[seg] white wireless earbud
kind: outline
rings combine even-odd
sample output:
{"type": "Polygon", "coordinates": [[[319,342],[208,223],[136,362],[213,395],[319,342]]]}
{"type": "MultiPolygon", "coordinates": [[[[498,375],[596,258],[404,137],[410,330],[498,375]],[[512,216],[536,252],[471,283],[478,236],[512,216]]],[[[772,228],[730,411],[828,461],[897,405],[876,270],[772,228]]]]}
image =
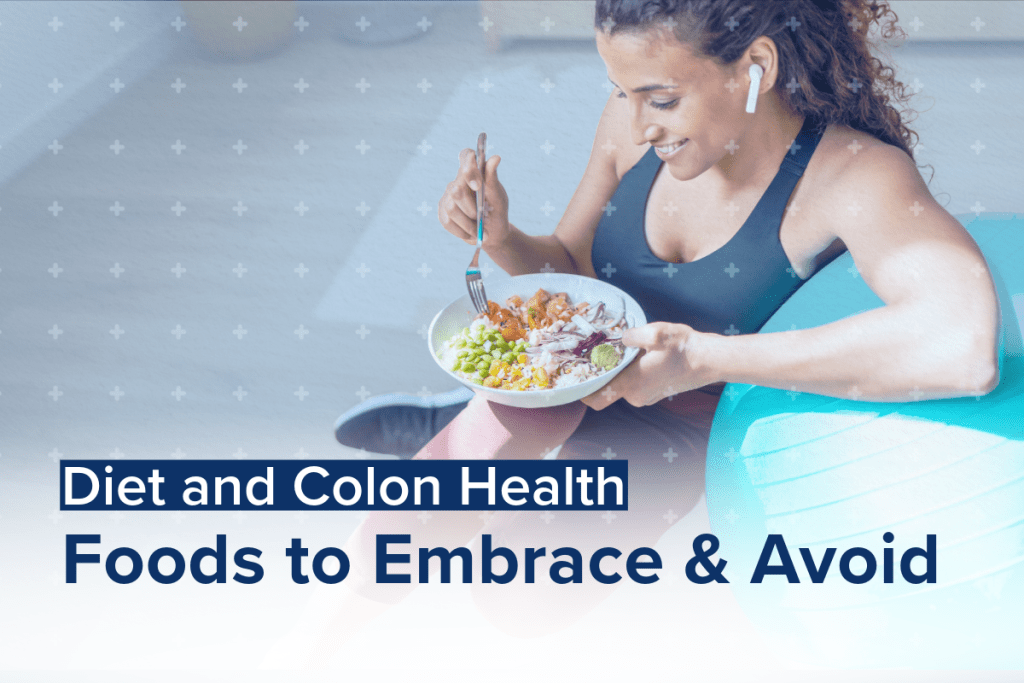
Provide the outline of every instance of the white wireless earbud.
{"type": "Polygon", "coordinates": [[[762,67],[756,64],[749,66],[749,74],[751,82],[746,105],[746,113],[755,113],[756,103],[761,80],[764,72],[762,67]]]}

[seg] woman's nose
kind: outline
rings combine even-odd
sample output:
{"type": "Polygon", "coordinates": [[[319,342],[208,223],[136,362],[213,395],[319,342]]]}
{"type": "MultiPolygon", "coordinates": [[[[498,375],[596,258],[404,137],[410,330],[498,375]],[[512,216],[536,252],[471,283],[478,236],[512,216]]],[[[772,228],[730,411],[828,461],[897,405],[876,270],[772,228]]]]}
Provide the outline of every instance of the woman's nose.
{"type": "Polygon", "coordinates": [[[657,140],[661,133],[661,128],[657,125],[644,120],[638,116],[634,116],[632,127],[632,136],[633,142],[637,145],[642,145],[657,140]]]}

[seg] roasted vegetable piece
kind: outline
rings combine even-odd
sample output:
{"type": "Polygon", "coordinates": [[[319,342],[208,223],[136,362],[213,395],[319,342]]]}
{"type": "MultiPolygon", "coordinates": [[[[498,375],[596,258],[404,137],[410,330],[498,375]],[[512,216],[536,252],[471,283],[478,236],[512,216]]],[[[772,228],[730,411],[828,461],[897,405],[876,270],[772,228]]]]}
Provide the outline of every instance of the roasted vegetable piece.
{"type": "Polygon", "coordinates": [[[522,328],[519,320],[513,315],[499,323],[502,336],[506,341],[518,340],[523,338],[527,335],[522,328]]]}
{"type": "Polygon", "coordinates": [[[529,329],[533,330],[543,326],[544,314],[543,309],[539,309],[533,306],[530,306],[527,311],[527,321],[529,329]]]}
{"type": "Polygon", "coordinates": [[[542,289],[538,289],[534,296],[529,299],[527,303],[527,318],[530,329],[535,329],[546,316],[546,304],[549,298],[546,292],[542,289]]]}
{"type": "Polygon", "coordinates": [[[554,296],[550,299],[546,306],[546,313],[545,324],[549,325],[557,319],[566,322],[571,319],[573,312],[568,302],[565,293],[554,296]]]}

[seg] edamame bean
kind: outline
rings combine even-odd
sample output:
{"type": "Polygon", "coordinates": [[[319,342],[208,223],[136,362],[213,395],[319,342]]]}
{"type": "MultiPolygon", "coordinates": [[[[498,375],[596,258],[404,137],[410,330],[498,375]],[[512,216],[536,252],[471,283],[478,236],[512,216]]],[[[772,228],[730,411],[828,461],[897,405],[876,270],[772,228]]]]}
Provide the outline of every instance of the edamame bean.
{"type": "Polygon", "coordinates": [[[507,352],[501,356],[501,360],[508,363],[513,363],[516,359],[516,354],[511,352],[507,352]]]}
{"type": "Polygon", "coordinates": [[[463,372],[471,373],[476,372],[477,368],[475,364],[471,362],[464,362],[461,367],[463,372]]]}

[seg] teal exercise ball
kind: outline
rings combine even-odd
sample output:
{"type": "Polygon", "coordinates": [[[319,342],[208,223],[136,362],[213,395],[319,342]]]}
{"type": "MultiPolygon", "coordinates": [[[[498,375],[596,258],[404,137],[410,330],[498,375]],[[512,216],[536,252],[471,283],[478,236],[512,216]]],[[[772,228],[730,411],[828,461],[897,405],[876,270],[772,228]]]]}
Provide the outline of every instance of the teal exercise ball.
{"type": "MultiPolygon", "coordinates": [[[[795,666],[895,668],[1020,668],[1024,663],[1021,618],[1024,611],[1024,356],[1020,337],[1024,312],[1024,216],[983,214],[960,219],[982,249],[996,282],[1002,312],[1001,375],[999,387],[985,396],[903,403],[863,402],[740,384],[726,386],[716,414],[708,450],[707,500],[712,530],[722,543],[717,555],[728,562],[725,573],[742,608],[783,661],[795,666]],[[769,537],[782,539],[799,583],[781,574],[765,574],[760,583],[752,583],[757,566],[785,567],[778,543],[767,543],[769,537]],[[825,577],[815,584],[810,573],[819,570],[829,548],[835,549],[825,577]],[[892,559],[892,583],[884,581],[887,550],[892,559]],[[911,581],[904,576],[901,561],[906,553],[911,581]],[[929,553],[928,536],[934,536],[934,552],[929,553]],[[935,583],[927,582],[927,571],[934,570],[935,583]],[[808,569],[802,553],[808,553],[813,569],[808,569]],[[772,556],[761,560],[767,545],[772,556]]],[[[773,317],[762,333],[821,325],[883,304],[861,280],[848,253],[811,278],[773,317]]]]}

